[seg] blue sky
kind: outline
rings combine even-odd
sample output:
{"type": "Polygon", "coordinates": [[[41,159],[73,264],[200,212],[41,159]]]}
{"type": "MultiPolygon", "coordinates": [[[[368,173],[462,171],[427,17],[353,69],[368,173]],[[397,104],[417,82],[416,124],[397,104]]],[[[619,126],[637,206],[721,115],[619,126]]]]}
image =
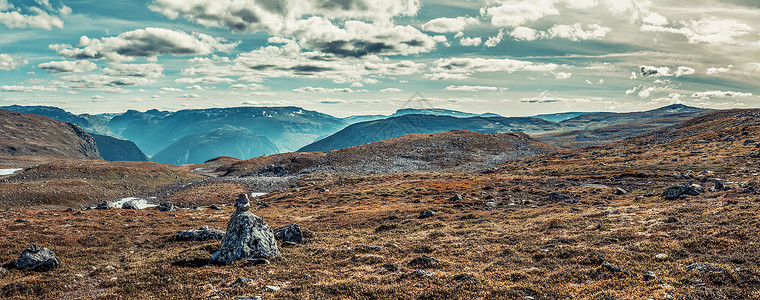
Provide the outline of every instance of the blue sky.
{"type": "Polygon", "coordinates": [[[340,116],[394,112],[416,92],[422,93],[432,106],[471,112],[491,112],[512,116],[569,111],[631,111],[649,109],[675,103],[714,108],[757,108],[760,92],[760,4],[751,0],[693,0],[685,7],[682,1],[666,0],[436,0],[178,0],[122,1],[0,0],[0,105],[53,105],[78,113],[120,112],[129,109],[143,110],[243,106],[298,106],[340,116]]]}

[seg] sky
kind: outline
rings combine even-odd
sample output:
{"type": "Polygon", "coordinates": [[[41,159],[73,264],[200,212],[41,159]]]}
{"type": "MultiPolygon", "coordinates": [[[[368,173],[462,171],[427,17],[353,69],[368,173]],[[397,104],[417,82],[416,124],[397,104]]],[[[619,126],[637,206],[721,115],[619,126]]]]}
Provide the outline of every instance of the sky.
{"type": "Polygon", "coordinates": [[[424,102],[412,101],[410,107],[418,105],[477,113],[493,112],[509,117],[570,111],[640,111],[677,103],[706,108],[752,108],[760,106],[760,0],[691,0],[688,5],[676,0],[159,0],[144,1],[60,0],[0,0],[0,105],[51,105],[77,113],[100,113],[150,109],[171,110],[217,107],[254,106],[297,106],[338,116],[391,113],[404,106],[417,91],[424,96],[424,102]]]}

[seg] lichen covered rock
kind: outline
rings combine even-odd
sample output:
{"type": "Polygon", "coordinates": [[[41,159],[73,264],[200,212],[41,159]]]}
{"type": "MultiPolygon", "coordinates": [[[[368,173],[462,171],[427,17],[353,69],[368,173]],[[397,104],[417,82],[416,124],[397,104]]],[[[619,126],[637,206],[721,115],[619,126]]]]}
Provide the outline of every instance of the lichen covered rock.
{"type": "Polygon", "coordinates": [[[213,254],[210,260],[211,263],[220,264],[230,264],[237,260],[259,258],[275,258],[280,256],[276,241],[273,232],[266,222],[249,211],[250,207],[248,196],[242,193],[238,198],[235,213],[231,216],[220,250],[213,254]]]}

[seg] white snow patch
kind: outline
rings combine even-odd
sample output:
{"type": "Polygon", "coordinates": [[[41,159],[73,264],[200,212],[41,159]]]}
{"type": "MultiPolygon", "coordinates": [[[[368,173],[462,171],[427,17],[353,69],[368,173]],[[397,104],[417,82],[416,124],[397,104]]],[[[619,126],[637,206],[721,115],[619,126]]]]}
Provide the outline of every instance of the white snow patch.
{"type": "Polygon", "coordinates": [[[0,169],[0,176],[11,175],[18,171],[23,170],[22,168],[13,168],[11,169],[0,169]]]}
{"type": "Polygon", "coordinates": [[[127,197],[114,202],[109,202],[109,206],[113,207],[114,208],[121,208],[124,203],[131,202],[139,209],[144,209],[158,206],[154,204],[150,204],[147,200],[139,198],[133,197],[127,197]]]}
{"type": "Polygon", "coordinates": [[[253,197],[257,197],[262,196],[268,194],[265,192],[252,192],[250,196],[253,197]]]}

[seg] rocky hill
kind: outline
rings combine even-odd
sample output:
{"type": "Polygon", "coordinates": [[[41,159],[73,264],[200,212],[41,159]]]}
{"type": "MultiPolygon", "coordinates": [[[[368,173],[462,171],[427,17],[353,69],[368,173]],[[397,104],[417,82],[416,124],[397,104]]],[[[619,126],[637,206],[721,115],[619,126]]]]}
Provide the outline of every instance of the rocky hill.
{"type": "Polygon", "coordinates": [[[149,161],[149,159],[135,144],[130,141],[113,138],[113,137],[95,134],[91,134],[95,140],[99,151],[104,159],[108,161],[149,161]]]}
{"type": "Polygon", "coordinates": [[[163,150],[152,157],[151,161],[168,164],[192,164],[205,162],[211,157],[220,155],[246,159],[259,156],[279,153],[278,149],[267,137],[253,134],[249,131],[243,128],[237,128],[225,127],[206,134],[199,134],[187,136],[168,146],[163,150]]]}
{"type": "Polygon", "coordinates": [[[78,126],[70,123],[61,122],[47,117],[4,110],[0,110],[0,154],[16,156],[44,155],[49,156],[85,159],[102,159],[94,138],[78,126]]]}
{"type": "Polygon", "coordinates": [[[57,107],[45,106],[26,106],[13,105],[9,106],[1,106],[0,109],[19,112],[22,113],[38,115],[47,117],[64,122],[75,124],[90,133],[105,135],[111,134],[106,119],[88,114],[76,115],[57,107]]]}
{"type": "Polygon", "coordinates": [[[280,176],[315,172],[338,173],[393,173],[415,171],[456,171],[481,169],[519,158],[551,152],[554,148],[540,142],[521,132],[509,133],[486,134],[460,130],[450,132],[426,134],[414,134],[327,152],[291,153],[261,157],[239,162],[220,168],[226,171],[226,176],[280,176]]]}

